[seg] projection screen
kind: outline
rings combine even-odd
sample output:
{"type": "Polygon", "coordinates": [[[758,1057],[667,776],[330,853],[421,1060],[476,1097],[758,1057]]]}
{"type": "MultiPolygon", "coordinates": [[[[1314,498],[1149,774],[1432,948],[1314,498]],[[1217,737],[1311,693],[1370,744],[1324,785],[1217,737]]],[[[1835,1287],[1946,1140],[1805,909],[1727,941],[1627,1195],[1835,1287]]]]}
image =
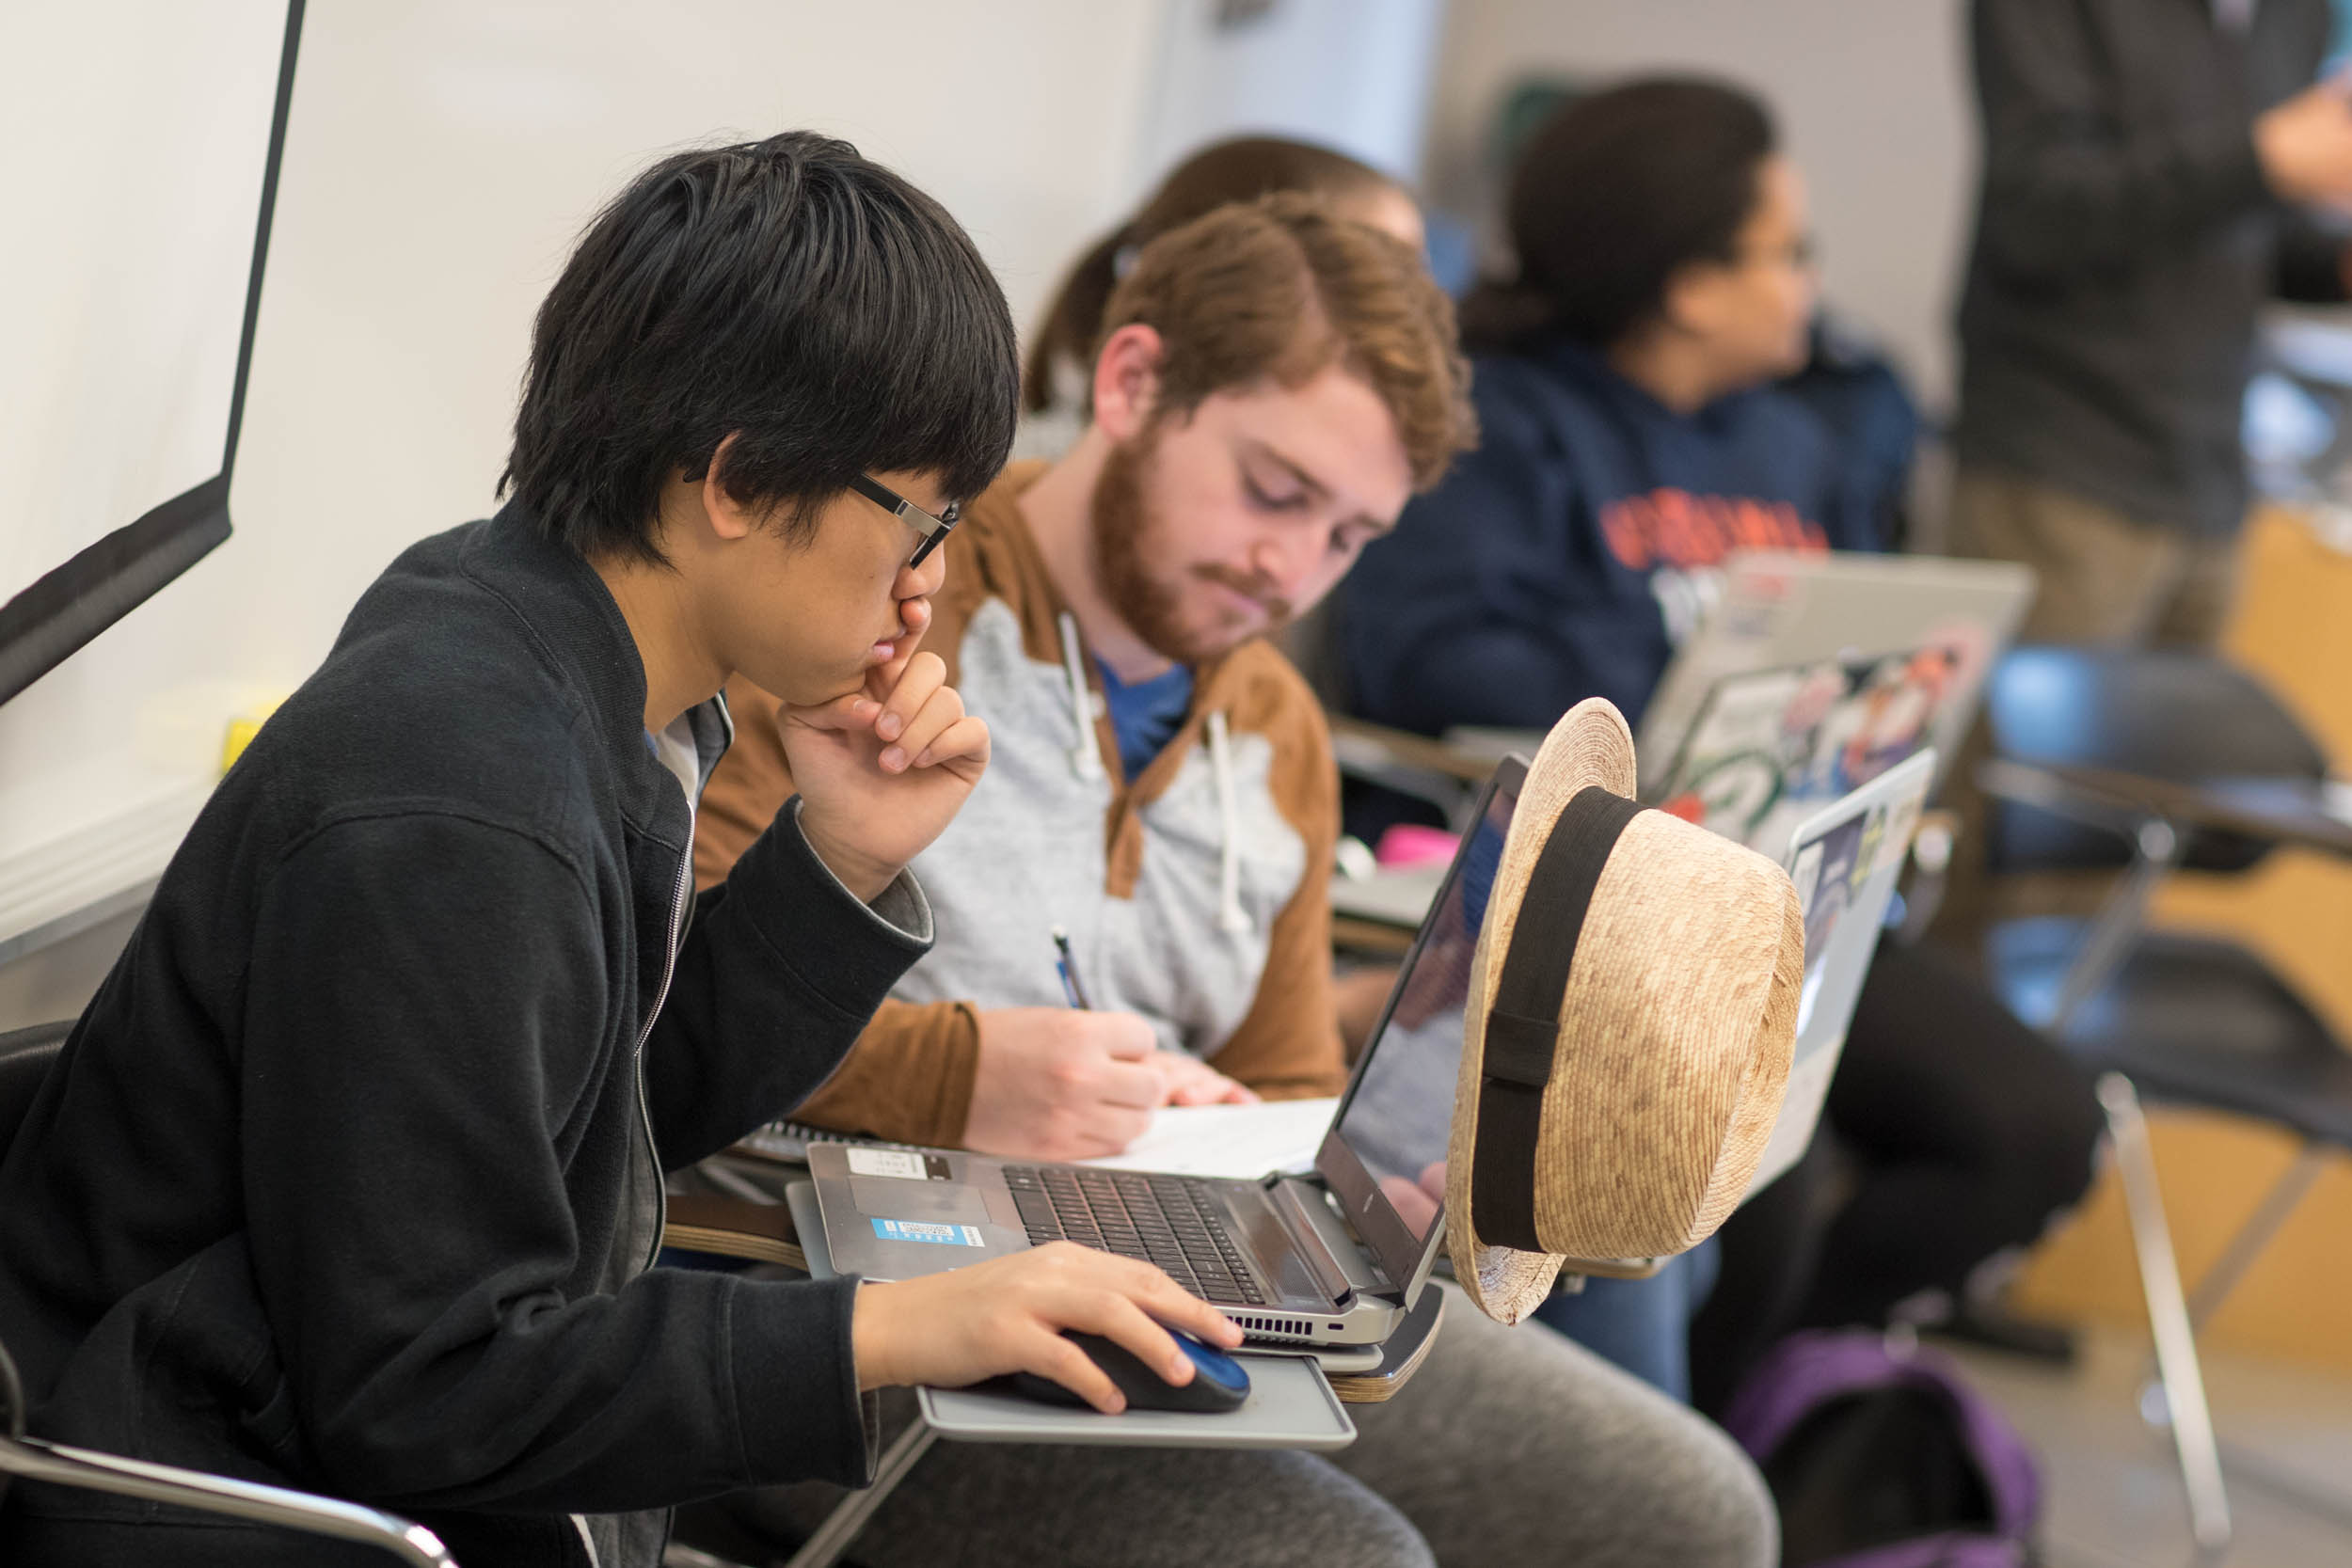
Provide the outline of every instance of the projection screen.
{"type": "Polygon", "coordinates": [[[73,0],[0,7],[0,60],[9,61],[8,91],[0,94],[0,146],[13,232],[0,250],[0,702],[8,701],[229,536],[228,493],[291,88],[303,0],[73,0]]]}

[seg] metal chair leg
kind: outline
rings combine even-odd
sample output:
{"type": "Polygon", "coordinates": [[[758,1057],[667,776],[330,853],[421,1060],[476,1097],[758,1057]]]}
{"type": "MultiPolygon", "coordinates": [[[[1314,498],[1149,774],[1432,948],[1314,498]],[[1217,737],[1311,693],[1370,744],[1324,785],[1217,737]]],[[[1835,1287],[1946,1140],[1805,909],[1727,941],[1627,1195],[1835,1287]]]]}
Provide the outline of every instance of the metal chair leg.
{"type": "Polygon", "coordinates": [[[2096,1088],[2106,1118],[2122,1184],[2176,1453],[2187,1500],[2192,1532],[2201,1562],[2217,1562],[2230,1549],[2232,1528],[2225,1487],[2191,1323],[2164,1213],[2147,1125],[2135,1089],[2122,1073],[2102,1074],[2096,1088]]]}
{"type": "Polygon", "coordinates": [[[873,1485],[847,1496],[786,1563],[785,1568],[831,1568],[873,1514],[938,1439],[938,1433],[918,1416],[882,1455],[873,1485]]]}
{"type": "MultiPolygon", "coordinates": [[[[2212,1265],[2187,1292],[2186,1308],[2192,1331],[2203,1328],[2322,1174],[2334,1152],[2331,1146],[2307,1139],[2291,1164],[2269,1189],[2212,1265]]],[[[2217,1443],[2225,1475],[2243,1486],[2251,1485],[2338,1528],[2352,1529],[2352,1496],[2319,1488],[2255,1450],[2222,1438],[2217,1443]]]]}
{"type": "Polygon", "coordinates": [[[2201,1330],[2326,1168],[2332,1148],[2315,1140],[2306,1140],[2296,1156],[2187,1295],[2187,1308],[2192,1327],[2201,1330]]]}
{"type": "MultiPolygon", "coordinates": [[[[2326,1168],[2331,1148],[2314,1140],[2306,1140],[2295,1160],[2269,1189],[2223,1248],[2221,1255],[2187,1291],[2186,1307],[2192,1331],[2201,1331],[2326,1168]]],[[[2143,1365],[2142,1379],[2155,1378],[2157,1372],[2153,1354],[2143,1365]]]]}
{"type": "Polygon", "coordinates": [[[2105,901],[2061,981],[2048,1019],[2039,1021],[2054,1039],[2063,1037],[2076,1011],[2107,983],[2137,941],[2153,894],[2177,867],[2186,844],[2164,819],[2150,818],[2138,823],[2134,836],[2135,857],[2105,901]]]}

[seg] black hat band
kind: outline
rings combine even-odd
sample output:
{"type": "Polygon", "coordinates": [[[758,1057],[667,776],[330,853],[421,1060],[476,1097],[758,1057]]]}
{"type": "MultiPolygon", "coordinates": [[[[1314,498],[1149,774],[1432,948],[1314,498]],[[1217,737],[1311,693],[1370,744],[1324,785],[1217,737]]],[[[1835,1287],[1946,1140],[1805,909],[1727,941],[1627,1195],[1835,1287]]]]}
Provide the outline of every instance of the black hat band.
{"type": "Polygon", "coordinates": [[[1597,785],[1588,785],[1570,800],[1553,823],[1523,894],[1484,1029],[1471,1196],[1475,1228],[1481,1242],[1541,1253],[1534,1219],[1535,1172],[1543,1095],[1552,1074],[1562,1006],[1581,929],[1602,872],[1627,825],[1645,808],[1597,785]]]}

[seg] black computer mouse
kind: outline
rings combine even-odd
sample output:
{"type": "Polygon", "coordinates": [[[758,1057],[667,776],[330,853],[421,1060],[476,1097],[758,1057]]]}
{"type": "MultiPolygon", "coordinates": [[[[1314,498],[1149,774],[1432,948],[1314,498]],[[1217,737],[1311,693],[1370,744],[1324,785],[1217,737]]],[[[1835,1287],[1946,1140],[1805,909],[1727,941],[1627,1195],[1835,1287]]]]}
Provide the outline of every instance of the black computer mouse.
{"type": "MultiPolygon", "coordinates": [[[[1216,1413],[1232,1410],[1247,1401],[1251,1383],[1247,1371],[1236,1359],[1180,1331],[1168,1331],[1194,1364],[1195,1376],[1181,1386],[1168,1383],[1129,1350],[1105,1337],[1068,1330],[1065,1335],[1104,1371],[1133,1409],[1216,1413]]],[[[1085,1407],[1087,1402],[1073,1392],[1049,1379],[1025,1371],[1014,1374],[1010,1384],[1016,1391],[1041,1402],[1085,1407]]]]}

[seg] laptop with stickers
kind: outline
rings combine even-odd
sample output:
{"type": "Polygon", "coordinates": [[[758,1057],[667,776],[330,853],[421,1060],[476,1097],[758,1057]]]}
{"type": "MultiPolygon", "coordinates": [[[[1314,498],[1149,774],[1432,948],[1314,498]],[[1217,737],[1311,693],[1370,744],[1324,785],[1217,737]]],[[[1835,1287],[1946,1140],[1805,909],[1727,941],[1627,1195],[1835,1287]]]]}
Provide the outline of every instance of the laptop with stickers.
{"type": "Polygon", "coordinates": [[[1479,796],[1474,816],[1339,1102],[1310,1171],[1232,1180],[1012,1161],[969,1152],[815,1144],[807,1151],[828,1248],[837,1270],[883,1280],[932,1273],[1061,1239],[1151,1260],[1223,1310],[1257,1342],[1361,1346],[1384,1341],[1426,1281],[1442,1236],[1443,1169],[1473,954],[1491,883],[1525,774],[1524,762],[1507,758],[1479,796]]]}
{"type": "MultiPolygon", "coordinates": [[[[2033,595],[2032,570],[2011,562],[1851,553],[1802,555],[1759,551],[1736,553],[1722,568],[1713,604],[1677,653],[1643,712],[1636,733],[1642,799],[1657,801],[1669,795],[1668,773],[1690,770],[1694,729],[1734,708],[1753,709],[1772,693],[1743,681],[1794,670],[1814,677],[1840,666],[1859,666],[1870,694],[1882,699],[1856,721],[1889,736],[1910,731],[1917,747],[1934,746],[1948,766],[1976,713],[1985,676],[2009,643],[2033,595]]],[[[1764,853],[1777,855],[1782,846],[1733,832],[1764,853]]],[[[1825,703],[1832,694],[1816,689],[1809,694],[1825,703]]]]}
{"type": "Polygon", "coordinates": [[[1799,895],[1805,929],[1805,960],[1791,1069],[1781,1114],[1748,1191],[1757,1192],[1803,1157],[1819,1119],[1936,766],[1934,751],[1920,751],[1793,827],[1784,861],[1799,895]]]}

